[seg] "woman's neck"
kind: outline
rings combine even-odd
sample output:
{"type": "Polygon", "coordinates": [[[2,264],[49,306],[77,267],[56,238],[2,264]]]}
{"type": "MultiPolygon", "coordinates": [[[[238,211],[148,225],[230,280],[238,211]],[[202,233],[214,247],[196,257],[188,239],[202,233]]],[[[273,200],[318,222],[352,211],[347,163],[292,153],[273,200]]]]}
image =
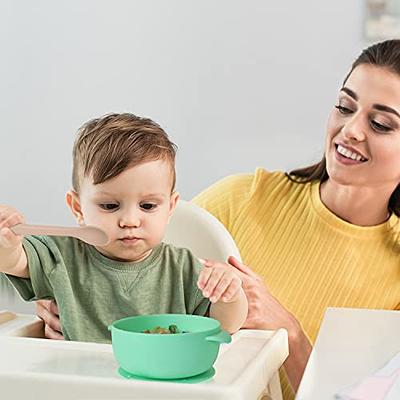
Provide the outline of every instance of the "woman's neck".
{"type": "Polygon", "coordinates": [[[388,205],[389,200],[392,193],[395,188],[379,187],[367,187],[345,186],[329,179],[320,185],[320,198],[324,205],[331,211],[340,218],[352,224],[360,226],[372,226],[380,224],[384,222],[389,218],[388,205]]]}

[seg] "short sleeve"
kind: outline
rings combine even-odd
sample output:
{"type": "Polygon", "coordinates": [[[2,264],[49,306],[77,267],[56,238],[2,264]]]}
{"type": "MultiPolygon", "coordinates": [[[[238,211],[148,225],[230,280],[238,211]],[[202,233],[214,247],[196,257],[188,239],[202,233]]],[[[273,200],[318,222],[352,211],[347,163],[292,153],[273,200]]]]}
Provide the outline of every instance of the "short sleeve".
{"type": "Polygon", "coordinates": [[[54,298],[53,290],[48,278],[55,265],[55,255],[45,237],[33,236],[28,236],[23,239],[23,247],[27,256],[30,278],[21,278],[10,275],[6,275],[9,280],[25,301],[32,301],[49,298],[54,298]]]}

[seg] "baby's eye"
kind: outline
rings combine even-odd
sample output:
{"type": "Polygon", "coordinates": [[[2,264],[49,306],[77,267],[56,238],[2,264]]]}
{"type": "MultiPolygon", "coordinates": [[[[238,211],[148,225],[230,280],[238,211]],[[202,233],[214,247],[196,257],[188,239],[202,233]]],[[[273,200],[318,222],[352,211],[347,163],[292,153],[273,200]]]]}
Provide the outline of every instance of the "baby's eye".
{"type": "Polygon", "coordinates": [[[99,205],[101,209],[108,211],[112,211],[117,209],[119,207],[118,204],[114,203],[104,203],[99,205]]]}
{"type": "Polygon", "coordinates": [[[154,210],[157,206],[156,204],[150,203],[143,203],[139,206],[143,209],[147,211],[154,210]]]}
{"type": "Polygon", "coordinates": [[[335,108],[339,110],[338,111],[342,114],[350,114],[354,112],[350,109],[341,105],[336,105],[335,108]]]}

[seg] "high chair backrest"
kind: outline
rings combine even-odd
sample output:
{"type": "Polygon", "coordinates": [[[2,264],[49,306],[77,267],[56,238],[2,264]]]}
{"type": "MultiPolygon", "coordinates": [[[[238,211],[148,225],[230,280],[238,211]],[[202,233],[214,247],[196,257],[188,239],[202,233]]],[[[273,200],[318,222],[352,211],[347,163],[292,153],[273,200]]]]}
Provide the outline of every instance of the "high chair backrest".
{"type": "Polygon", "coordinates": [[[230,234],[221,222],[207,211],[187,201],[179,200],[174,213],[168,225],[165,237],[164,242],[180,247],[185,247],[192,251],[197,257],[226,262],[227,258],[231,255],[241,260],[239,251],[235,243],[230,234]]]}

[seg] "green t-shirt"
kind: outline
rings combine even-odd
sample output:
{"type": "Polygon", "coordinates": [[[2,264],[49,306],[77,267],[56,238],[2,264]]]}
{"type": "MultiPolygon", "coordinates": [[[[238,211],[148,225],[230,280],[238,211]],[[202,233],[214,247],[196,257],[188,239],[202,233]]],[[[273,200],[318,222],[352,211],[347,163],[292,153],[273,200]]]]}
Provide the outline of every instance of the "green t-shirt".
{"type": "Polygon", "coordinates": [[[105,257],[93,247],[77,239],[65,237],[29,236],[24,238],[23,245],[27,255],[30,274],[30,279],[7,276],[23,298],[29,301],[41,299],[55,299],[58,305],[64,337],[68,340],[99,342],[110,342],[111,337],[107,327],[115,320],[129,316],[146,314],[171,313],[205,315],[209,307],[209,300],[203,297],[201,292],[197,287],[197,280],[202,266],[198,259],[188,250],[160,243],[145,260],[134,263],[115,261],[105,257]]]}

